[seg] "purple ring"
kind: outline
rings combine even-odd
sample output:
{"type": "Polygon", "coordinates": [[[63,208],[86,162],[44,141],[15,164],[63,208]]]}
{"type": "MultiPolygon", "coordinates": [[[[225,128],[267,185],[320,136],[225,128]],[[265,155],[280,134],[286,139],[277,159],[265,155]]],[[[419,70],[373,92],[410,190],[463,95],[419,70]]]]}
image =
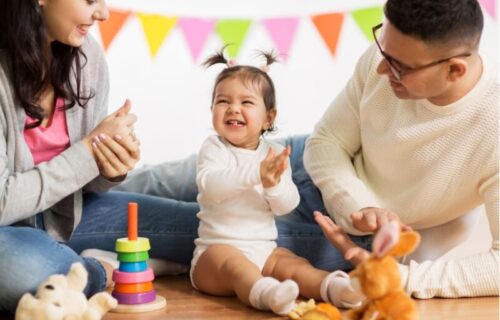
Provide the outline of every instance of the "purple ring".
{"type": "Polygon", "coordinates": [[[148,303],[154,301],[156,298],[156,292],[155,290],[151,290],[151,291],[140,293],[131,294],[123,293],[112,292],[112,296],[117,299],[119,304],[124,304],[131,305],[148,303]]]}
{"type": "Polygon", "coordinates": [[[123,272],[116,269],[113,272],[112,280],[117,283],[135,283],[148,282],[154,280],[154,274],[152,269],[148,267],[145,271],[139,272],[123,272]]]}

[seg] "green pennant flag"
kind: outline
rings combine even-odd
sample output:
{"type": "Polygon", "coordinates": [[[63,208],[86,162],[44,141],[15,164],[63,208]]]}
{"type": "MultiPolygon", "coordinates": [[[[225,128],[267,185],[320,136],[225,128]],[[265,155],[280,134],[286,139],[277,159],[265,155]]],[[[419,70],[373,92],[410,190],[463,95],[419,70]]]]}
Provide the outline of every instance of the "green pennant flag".
{"type": "Polygon", "coordinates": [[[236,58],[238,54],[247,32],[251,24],[252,20],[236,20],[224,19],[218,21],[216,27],[216,31],[219,35],[223,41],[224,45],[229,45],[227,48],[227,52],[230,58],[236,58]]]}
{"type": "Polygon", "coordinates": [[[357,10],[351,12],[353,18],[365,36],[370,42],[374,41],[372,33],[372,27],[378,24],[382,21],[383,15],[383,11],[382,7],[371,7],[357,10]]]}

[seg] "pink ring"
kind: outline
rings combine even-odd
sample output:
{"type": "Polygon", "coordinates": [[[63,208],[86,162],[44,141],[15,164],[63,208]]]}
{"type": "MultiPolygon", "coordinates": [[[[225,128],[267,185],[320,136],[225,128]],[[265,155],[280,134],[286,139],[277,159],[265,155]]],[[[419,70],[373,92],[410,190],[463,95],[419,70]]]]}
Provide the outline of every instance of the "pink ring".
{"type": "Polygon", "coordinates": [[[112,292],[112,296],[117,299],[119,304],[128,304],[126,305],[142,304],[154,301],[156,298],[156,292],[157,291],[153,290],[148,292],[132,294],[122,293],[112,292]]]}
{"type": "Polygon", "coordinates": [[[154,275],[153,271],[149,266],[145,271],[139,272],[123,272],[116,269],[113,272],[112,280],[117,283],[135,283],[148,282],[154,280],[154,275]]]}

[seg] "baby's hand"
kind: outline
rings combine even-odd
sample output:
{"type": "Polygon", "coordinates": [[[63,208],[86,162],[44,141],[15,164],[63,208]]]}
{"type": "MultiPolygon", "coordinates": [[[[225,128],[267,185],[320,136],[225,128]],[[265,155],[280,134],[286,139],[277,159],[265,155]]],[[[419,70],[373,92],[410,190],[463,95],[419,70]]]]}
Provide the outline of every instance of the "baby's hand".
{"type": "Polygon", "coordinates": [[[276,155],[274,150],[270,147],[266,158],[260,163],[260,172],[262,184],[264,188],[269,188],[275,186],[280,182],[280,178],[283,173],[288,167],[288,162],[289,156],[291,152],[291,147],[287,146],[280,155],[276,155]]]}

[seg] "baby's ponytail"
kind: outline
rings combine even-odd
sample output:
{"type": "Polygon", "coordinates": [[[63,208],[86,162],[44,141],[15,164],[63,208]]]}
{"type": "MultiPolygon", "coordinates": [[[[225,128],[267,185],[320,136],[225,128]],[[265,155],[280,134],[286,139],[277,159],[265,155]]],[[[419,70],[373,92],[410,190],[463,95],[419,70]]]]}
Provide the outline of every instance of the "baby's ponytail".
{"type": "Polygon", "coordinates": [[[220,63],[225,64],[229,66],[230,63],[229,62],[224,55],[224,51],[227,46],[228,45],[226,45],[217,52],[210,56],[204,61],[202,65],[207,68],[220,63]]]}

